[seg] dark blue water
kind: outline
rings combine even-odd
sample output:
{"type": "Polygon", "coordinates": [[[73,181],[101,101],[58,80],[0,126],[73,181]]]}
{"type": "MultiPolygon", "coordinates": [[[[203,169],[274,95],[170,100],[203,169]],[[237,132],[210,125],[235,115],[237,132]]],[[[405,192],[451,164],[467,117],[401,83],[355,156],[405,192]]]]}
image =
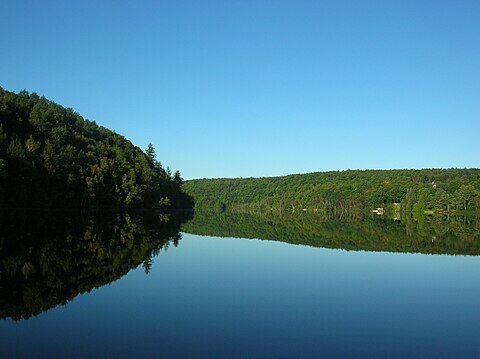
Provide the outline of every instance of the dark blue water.
{"type": "Polygon", "coordinates": [[[480,355],[480,257],[351,251],[317,248],[267,241],[197,236],[184,233],[177,247],[171,246],[155,257],[147,275],[142,265],[112,283],[77,296],[65,306],[57,306],[27,320],[14,321],[8,318],[0,320],[0,358],[111,357],[119,358],[144,357],[236,357],[240,358],[273,357],[363,357],[473,358],[480,355]]]}

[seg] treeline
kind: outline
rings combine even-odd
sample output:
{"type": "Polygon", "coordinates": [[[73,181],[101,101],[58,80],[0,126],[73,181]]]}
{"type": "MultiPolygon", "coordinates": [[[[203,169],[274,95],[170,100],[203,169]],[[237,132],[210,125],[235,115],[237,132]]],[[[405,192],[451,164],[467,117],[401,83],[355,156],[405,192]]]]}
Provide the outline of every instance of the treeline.
{"type": "Polygon", "coordinates": [[[157,159],[152,144],[144,152],[122,136],[83,118],[71,109],[67,109],[33,93],[22,91],[16,94],[0,88],[0,207],[64,207],[89,208],[193,208],[193,200],[181,190],[182,179],[179,171],[173,174],[169,169],[165,169],[157,159]]]}
{"type": "Polygon", "coordinates": [[[200,235],[257,239],[278,241],[293,244],[335,249],[359,251],[373,251],[434,254],[467,255],[480,255],[480,222],[473,217],[457,216],[423,216],[418,220],[414,220],[411,216],[407,216],[402,221],[370,215],[365,217],[353,215],[332,217],[309,213],[275,215],[271,212],[257,213],[237,213],[228,211],[215,215],[210,212],[196,211],[193,220],[185,223],[182,227],[183,232],[200,235]]]}
{"type": "Polygon", "coordinates": [[[192,211],[180,211],[170,214],[154,215],[153,212],[122,214],[112,211],[105,213],[93,212],[86,213],[64,212],[58,213],[46,211],[8,213],[0,213],[0,302],[0,319],[9,318],[16,320],[29,318],[56,306],[67,303],[79,294],[87,292],[118,279],[140,265],[148,274],[156,256],[171,245],[177,246],[181,238],[179,231],[181,223],[191,218],[192,211]]]}
{"type": "Polygon", "coordinates": [[[325,213],[343,213],[355,211],[363,211],[379,207],[387,207],[395,204],[404,211],[433,211],[440,212],[447,211],[476,212],[480,211],[480,169],[423,169],[421,170],[354,170],[323,172],[264,178],[202,179],[186,181],[183,186],[184,190],[194,198],[196,208],[220,211],[227,209],[239,211],[270,210],[281,212],[300,211],[304,210],[325,213]]]}

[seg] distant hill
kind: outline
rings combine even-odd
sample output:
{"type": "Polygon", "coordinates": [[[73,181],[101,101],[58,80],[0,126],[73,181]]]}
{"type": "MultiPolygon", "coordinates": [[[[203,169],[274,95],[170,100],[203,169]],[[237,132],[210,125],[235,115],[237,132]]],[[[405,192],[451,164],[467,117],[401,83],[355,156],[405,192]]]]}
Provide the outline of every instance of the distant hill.
{"type": "Polygon", "coordinates": [[[36,94],[25,91],[16,94],[0,88],[0,207],[64,207],[87,208],[193,208],[192,199],[183,193],[180,187],[182,179],[178,171],[173,175],[157,161],[153,147],[151,144],[145,153],[124,137],[95,123],[84,119],[77,113],[36,94]]]}
{"type": "Polygon", "coordinates": [[[419,213],[427,211],[446,212],[478,212],[480,208],[480,169],[424,169],[420,170],[354,170],[323,172],[264,178],[202,179],[186,181],[182,188],[194,198],[196,209],[213,209],[218,210],[229,209],[239,211],[265,210],[284,211],[299,211],[335,213],[370,210],[379,207],[387,207],[391,210],[413,211],[419,213]]]}

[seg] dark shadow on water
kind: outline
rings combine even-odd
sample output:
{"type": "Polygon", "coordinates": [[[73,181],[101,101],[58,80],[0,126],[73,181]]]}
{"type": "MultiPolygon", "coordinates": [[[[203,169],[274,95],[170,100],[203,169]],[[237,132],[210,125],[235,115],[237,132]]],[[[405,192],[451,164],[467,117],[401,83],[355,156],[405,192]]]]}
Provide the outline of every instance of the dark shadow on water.
{"type": "Polygon", "coordinates": [[[172,244],[176,247],[181,238],[179,231],[181,224],[191,218],[192,212],[161,213],[157,212],[120,213],[106,212],[84,213],[60,211],[18,211],[0,214],[0,318],[25,319],[67,302],[80,294],[119,279],[132,269],[142,265],[147,274],[152,264],[152,258],[172,244]]]}

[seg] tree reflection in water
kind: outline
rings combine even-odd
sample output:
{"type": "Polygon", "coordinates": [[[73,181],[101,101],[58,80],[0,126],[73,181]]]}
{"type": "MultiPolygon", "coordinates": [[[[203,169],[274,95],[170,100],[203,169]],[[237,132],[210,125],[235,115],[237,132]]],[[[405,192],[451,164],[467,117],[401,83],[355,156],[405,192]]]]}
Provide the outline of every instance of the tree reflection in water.
{"type": "Polygon", "coordinates": [[[227,211],[220,213],[203,212],[196,211],[193,220],[182,225],[182,231],[194,234],[222,237],[255,238],[318,247],[348,250],[460,255],[480,255],[480,222],[475,218],[470,218],[463,216],[452,217],[442,216],[433,216],[409,217],[398,220],[375,216],[354,214],[335,217],[313,213],[297,213],[280,215],[266,212],[262,213],[236,213],[227,211]]]}
{"type": "Polygon", "coordinates": [[[60,304],[65,304],[78,295],[116,280],[128,273],[133,268],[143,265],[145,272],[149,272],[153,262],[153,258],[172,244],[177,246],[181,238],[179,231],[180,225],[191,217],[191,212],[161,213],[91,213],[28,211],[0,214],[0,314],[0,318],[25,319],[43,312],[60,304]]]}

